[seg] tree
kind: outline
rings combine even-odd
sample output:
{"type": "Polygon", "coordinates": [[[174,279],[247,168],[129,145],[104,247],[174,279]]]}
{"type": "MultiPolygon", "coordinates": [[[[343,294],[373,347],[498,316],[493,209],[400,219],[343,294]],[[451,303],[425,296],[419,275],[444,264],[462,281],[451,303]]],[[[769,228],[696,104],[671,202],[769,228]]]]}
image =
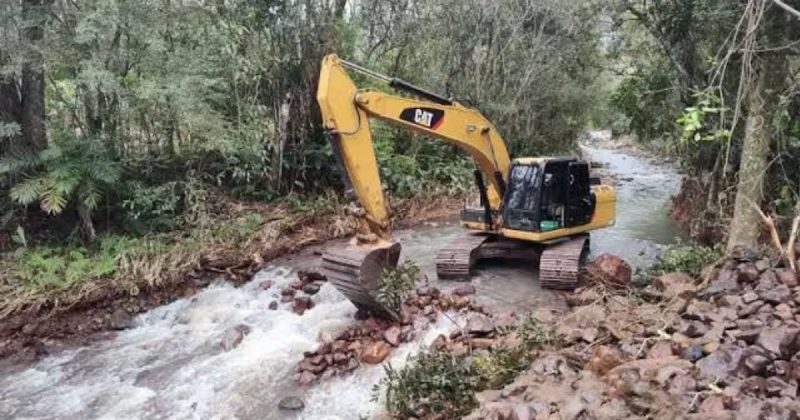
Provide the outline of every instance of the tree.
{"type": "Polygon", "coordinates": [[[764,182],[768,167],[771,140],[773,136],[773,118],[788,76],[786,54],[756,53],[760,50],[765,51],[770,47],[784,41],[787,15],[775,9],[767,10],[770,0],[750,0],[745,12],[747,21],[742,46],[741,83],[744,88],[743,97],[747,105],[747,112],[735,204],[727,245],[729,250],[739,245],[755,248],[761,231],[761,218],[757,206],[761,205],[764,198],[764,182]]]}

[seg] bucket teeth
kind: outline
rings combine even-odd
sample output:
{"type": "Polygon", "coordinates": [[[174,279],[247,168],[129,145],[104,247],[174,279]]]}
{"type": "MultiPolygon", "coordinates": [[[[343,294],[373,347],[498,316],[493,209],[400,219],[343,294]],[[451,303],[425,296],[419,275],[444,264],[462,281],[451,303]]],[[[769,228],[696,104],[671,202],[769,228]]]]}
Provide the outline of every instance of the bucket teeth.
{"type": "Polygon", "coordinates": [[[589,249],[589,239],[588,235],[581,235],[557,244],[549,246],[542,252],[539,267],[539,273],[540,283],[542,287],[550,289],[565,290],[574,290],[580,279],[581,274],[589,249]]]}
{"type": "Polygon", "coordinates": [[[380,276],[385,268],[392,268],[396,266],[400,251],[400,245],[396,243],[383,247],[348,246],[338,249],[329,249],[323,254],[321,268],[331,284],[358,308],[384,317],[397,318],[397,314],[391,309],[384,306],[374,297],[380,284],[380,276]]]}

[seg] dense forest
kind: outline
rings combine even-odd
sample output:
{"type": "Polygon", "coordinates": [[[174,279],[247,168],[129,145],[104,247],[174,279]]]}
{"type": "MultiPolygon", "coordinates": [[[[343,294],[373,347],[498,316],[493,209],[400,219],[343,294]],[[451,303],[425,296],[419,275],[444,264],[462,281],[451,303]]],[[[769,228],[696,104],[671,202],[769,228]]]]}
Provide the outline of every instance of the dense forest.
{"type": "MultiPolygon", "coordinates": [[[[266,220],[258,214],[228,215],[231,206],[273,205],[311,214],[342,208],[338,175],[329,143],[322,134],[315,93],[321,58],[331,51],[373,69],[402,78],[480,109],[494,121],[516,155],[570,154],[586,129],[610,127],[678,161],[689,176],[681,193],[692,234],[705,240],[753,245],[762,232],[759,207],[776,220],[784,238],[797,207],[800,155],[800,108],[797,55],[800,30],[797,6],[776,0],[575,1],[571,0],[433,1],[329,0],[148,0],[134,3],[116,0],[10,0],[0,6],[0,250],[5,251],[3,288],[37,291],[60,286],[61,278],[103,277],[120,269],[120,254],[144,246],[147,255],[159,253],[186,238],[213,240],[220,235],[240,241],[266,220]]],[[[376,126],[378,156],[390,197],[417,197],[434,192],[454,196],[468,190],[472,163],[449,147],[384,125],[376,126]]]]}

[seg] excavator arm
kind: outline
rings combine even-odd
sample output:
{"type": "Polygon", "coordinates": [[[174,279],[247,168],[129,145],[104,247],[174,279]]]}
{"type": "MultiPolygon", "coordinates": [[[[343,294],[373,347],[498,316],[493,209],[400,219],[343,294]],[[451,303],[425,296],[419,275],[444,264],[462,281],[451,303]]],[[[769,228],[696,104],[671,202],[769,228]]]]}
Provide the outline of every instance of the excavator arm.
{"type": "Polygon", "coordinates": [[[453,144],[465,150],[475,161],[487,182],[481,193],[487,207],[487,214],[500,209],[510,164],[510,158],[505,143],[491,122],[479,112],[400,80],[381,75],[341,59],[334,55],[329,55],[323,60],[317,94],[326,133],[329,137],[335,154],[344,171],[346,189],[360,205],[357,209],[360,223],[359,234],[348,246],[328,249],[322,256],[322,269],[332,284],[359,308],[392,317],[398,315],[377,301],[374,291],[380,286],[380,277],[385,268],[396,266],[400,252],[400,244],[391,242],[391,223],[381,184],[380,174],[370,130],[370,120],[376,119],[453,144]],[[382,80],[395,89],[405,92],[415,97],[406,97],[358,88],[349,75],[348,70],[382,80]]]}
{"type": "Polygon", "coordinates": [[[317,96],[323,119],[324,128],[329,135],[335,152],[346,173],[346,182],[365,211],[366,230],[384,241],[391,237],[389,216],[381,186],[381,182],[370,129],[370,120],[374,118],[460,147],[472,157],[488,182],[485,189],[488,203],[492,210],[498,210],[501,204],[510,162],[510,157],[505,143],[492,123],[479,112],[400,80],[381,75],[339,58],[335,55],[329,55],[323,59],[317,96]],[[419,98],[411,98],[358,88],[346,70],[358,72],[387,82],[391,87],[408,93],[419,98]]]}

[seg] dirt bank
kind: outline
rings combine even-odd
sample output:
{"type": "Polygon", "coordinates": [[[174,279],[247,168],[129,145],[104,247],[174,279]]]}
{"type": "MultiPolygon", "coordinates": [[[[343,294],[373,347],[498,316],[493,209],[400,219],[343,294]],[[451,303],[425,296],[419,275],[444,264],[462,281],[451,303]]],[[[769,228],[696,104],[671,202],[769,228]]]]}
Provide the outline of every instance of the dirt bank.
{"type": "MultiPolygon", "coordinates": [[[[63,348],[86,344],[113,336],[114,331],[131,327],[133,316],[183,297],[191,296],[219,277],[237,283],[246,282],[268,262],[277,257],[300,250],[307,246],[351,235],[356,227],[354,221],[342,213],[318,217],[301,213],[289,214],[285,208],[263,205],[247,207],[247,211],[260,213],[267,222],[253,231],[253,239],[243,244],[219,244],[185,256],[185,260],[158,274],[160,282],[148,284],[143,281],[131,292],[129,287],[120,287],[121,279],[109,278],[88,282],[73,292],[74,299],[67,304],[56,300],[23,305],[0,318],[0,363],[11,364],[32,360],[63,348]],[[276,230],[272,224],[276,213],[295,222],[281,225],[276,233],[262,234],[264,230],[276,230]]],[[[464,197],[457,196],[439,196],[435,198],[400,199],[393,203],[397,227],[412,226],[424,221],[451,217],[460,207],[464,197]]],[[[144,267],[145,271],[152,272],[160,267],[144,267]]]]}

